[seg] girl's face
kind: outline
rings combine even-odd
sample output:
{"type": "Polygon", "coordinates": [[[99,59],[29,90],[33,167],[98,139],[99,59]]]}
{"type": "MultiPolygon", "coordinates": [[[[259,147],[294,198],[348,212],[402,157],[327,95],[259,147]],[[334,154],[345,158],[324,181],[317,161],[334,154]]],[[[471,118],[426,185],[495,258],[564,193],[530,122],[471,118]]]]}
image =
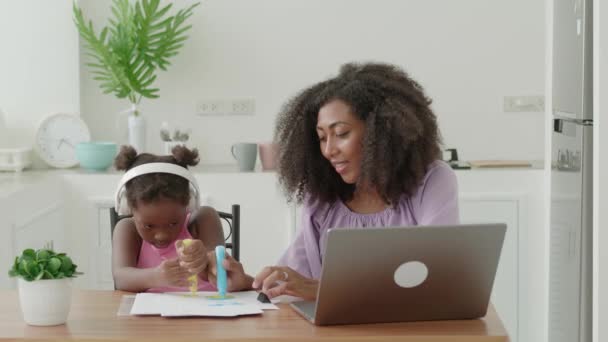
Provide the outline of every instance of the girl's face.
{"type": "Polygon", "coordinates": [[[361,173],[362,155],[362,143],[365,132],[365,122],[356,117],[348,104],[340,100],[334,100],[321,107],[318,114],[316,130],[319,138],[321,153],[332,165],[336,171],[346,183],[353,184],[357,182],[361,173]]]}
{"type": "Polygon", "coordinates": [[[148,242],[158,248],[163,248],[167,247],[176,240],[185,222],[187,215],[187,207],[177,201],[170,199],[161,199],[148,203],[139,202],[137,208],[133,208],[133,218],[138,232],[142,239],[148,242]]]}

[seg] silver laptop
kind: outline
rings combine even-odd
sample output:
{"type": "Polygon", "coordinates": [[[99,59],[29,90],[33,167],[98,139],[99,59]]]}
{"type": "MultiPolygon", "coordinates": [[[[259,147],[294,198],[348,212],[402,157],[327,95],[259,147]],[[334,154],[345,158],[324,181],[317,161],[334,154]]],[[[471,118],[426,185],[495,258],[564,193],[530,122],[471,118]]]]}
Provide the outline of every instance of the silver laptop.
{"type": "Polygon", "coordinates": [[[348,229],[330,229],[328,237],[316,302],[295,302],[290,305],[302,315],[316,325],[327,325],[438,320],[471,319],[483,317],[486,313],[506,230],[506,224],[466,224],[468,225],[348,229]]]}

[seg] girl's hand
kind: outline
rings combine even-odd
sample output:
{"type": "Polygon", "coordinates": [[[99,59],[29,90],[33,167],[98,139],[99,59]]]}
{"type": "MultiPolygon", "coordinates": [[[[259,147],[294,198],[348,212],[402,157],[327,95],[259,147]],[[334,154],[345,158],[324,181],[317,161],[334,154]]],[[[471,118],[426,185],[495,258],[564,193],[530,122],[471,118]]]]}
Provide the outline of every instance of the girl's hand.
{"type": "Polygon", "coordinates": [[[189,285],[187,278],[190,274],[189,274],[187,269],[183,268],[179,265],[179,261],[176,257],[175,259],[171,259],[163,260],[156,268],[159,278],[160,286],[168,286],[185,287],[189,285]]]}
{"type": "Polygon", "coordinates": [[[201,240],[194,239],[186,246],[184,245],[183,240],[177,240],[175,244],[178,256],[180,266],[187,270],[192,275],[198,275],[206,269],[208,264],[207,251],[201,240]]]}
{"type": "Polygon", "coordinates": [[[282,295],[288,295],[302,298],[306,300],[316,300],[318,285],[318,280],[307,278],[290,268],[281,266],[270,266],[265,268],[255,277],[252,287],[265,293],[270,298],[282,295]]]}
{"type": "MultiPolygon", "coordinates": [[[[245,273],[242,264],[227,253],[225,253],[225,258],[222,263],[227,275],[227,292],[246,290],[251,289],[253,278],[245,273]]],[[[209,281],[217,287],[217,267],[215,251],[210,251],[207,255],[208,260],[209,260],[207,276],[209,281]]]]}

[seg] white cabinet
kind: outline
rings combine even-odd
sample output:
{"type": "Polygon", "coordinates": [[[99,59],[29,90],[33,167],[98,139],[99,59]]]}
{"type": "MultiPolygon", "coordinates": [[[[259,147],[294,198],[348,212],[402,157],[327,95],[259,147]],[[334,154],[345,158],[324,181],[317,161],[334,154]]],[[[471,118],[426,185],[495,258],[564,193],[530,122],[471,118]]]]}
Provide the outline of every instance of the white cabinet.
{"type": "Polygon", "coordinates": [[[483,194],[478,195],[462,194],[459,203],[462,223],[505,223],[507,227],[491,297],[491,301],[499,315],[510,336],[512,342],[516,342],[518,333],[518,304],[519,300],[518,245],[519,227],[521,219],[519,209],[522,204],[523,198],[518,196],[483,194]]]}
{"type": "Polygon", "coordinates": [[[527,169],[482,170],[457,171],[459,184],[461,221],[470,223],[489,222],[503,222],[507,224],[507,230],[496,276],[491,300],[496,308],[512,342],[534,342],[542,340],[547,314],[548,267],[547,258],[547,239],[546,224],[548,216],[547,199],[547,172],[540,169],[527,169]]]}

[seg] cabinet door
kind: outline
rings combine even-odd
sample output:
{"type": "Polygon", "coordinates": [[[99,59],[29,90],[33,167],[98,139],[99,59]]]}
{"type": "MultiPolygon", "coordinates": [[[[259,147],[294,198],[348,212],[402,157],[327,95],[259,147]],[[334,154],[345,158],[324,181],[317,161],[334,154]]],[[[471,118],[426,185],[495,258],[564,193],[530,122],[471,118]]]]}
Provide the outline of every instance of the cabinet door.
{"type": "Polygon", "coordinates": [[[43,248],[53,249],[57,252],[67,252],[66,248],[64,226],[63,211],[63,207],[61,203],[57,203],[41,210],[35,213],[23,221],[17,221],[14,228],[15,232],[15,241],[14,250],[17,255],[26,248],[38,249],[43,248]]]}
{"type": "Polygon", "coordinates": [[[14,230],[14,210],[10,198],[0,198],[0,231],[5,237],[0,240],[0,265],[6,268],[7,271],[0,272],[0,289],[5,289],[14,287],[14,280],[8,276],[8,269],[12,264],[16,255],[14,255],[12,233],[14,230]]]}
{"type": "Polygon", "coordinates": [[[518,298],[519,290],[518,255],[519,201],[515,199],[504,199],[487,197],[483,198],[469,198],[465,197],[460,199],[461,223],[505,223],[507,227],[491,297],[491,301],[499,315],[509,334],[511,342],[517,342],[518,330],[518,298]]]}
{"type": "Polygon", "coordinates": [[[96,202],[97,220],[97,233],[94,240],[93,252],[95,256],[91,266],[96,271],[94,275],[95,279],[93,280],[96,289],[112,290],[114,289],[114,285],[112,273],[112,247],[110,223],[109,210],[113,205],[111,204],[96,202]]]}
{"type": "Polygon", "coordinates": [[[552,205],[552,216],[550,240],[549,317],[549,342],[574,342],[579,340],[580,318],[580,310],[581,252],[579,247],[580,241],[580,230],[576,228],[579,223],[560,213],[571,213],[572,204],[567,201],[561,202],[553,200],[552,205]]]}

